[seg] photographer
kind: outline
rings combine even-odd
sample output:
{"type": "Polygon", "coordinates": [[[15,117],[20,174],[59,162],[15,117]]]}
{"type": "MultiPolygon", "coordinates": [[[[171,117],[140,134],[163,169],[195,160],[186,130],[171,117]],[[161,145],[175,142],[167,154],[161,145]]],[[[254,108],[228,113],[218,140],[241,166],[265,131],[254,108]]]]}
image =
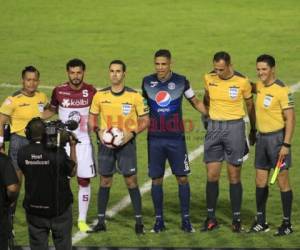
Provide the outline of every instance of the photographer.
{"type": "Polygon", "coordinates": [[[25,195],[23,205],[25,209],[29,232],[30,246],[32,250],[39,250],[48,249],[48,237],[51,229],[54,244],[56,249],[60,249],[67,250],[72,248],[71,236],[72,226],[72,210],[71,205],[73,201],[73,196],[70,188],[69,177],[75,175],[77,166],[76,161],[76,139],[67,132],[63,131],[58,131],[59,135],[67,135],[69,140],[71,150],[69,158],[63,146],[58,146],[50,148],[46,146],[47,135],[46,134],[46,124],[39,118],[33,118],[28,124],[25,131],[26,136],[30,143],[19,150],[18,155],[18,164],[24,175],[25,179],[25,195]]]}
{"type": "Polygon", "coordinates": [[[8,157],[4,154],[0,152],[0,250],[8,250],[8,241],[10,228],[9,227],[9,215],[8,211],[9,207],[15,200],[17,196],[18,192],[18,179],[16,173],[12,164],[8,157]]]}

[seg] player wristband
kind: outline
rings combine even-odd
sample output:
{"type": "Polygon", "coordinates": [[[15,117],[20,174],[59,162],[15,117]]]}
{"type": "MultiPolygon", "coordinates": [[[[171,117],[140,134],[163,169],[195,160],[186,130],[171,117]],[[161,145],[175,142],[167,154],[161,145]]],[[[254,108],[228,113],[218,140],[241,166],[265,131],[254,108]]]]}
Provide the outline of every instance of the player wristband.
{"type": "Polygon", "coordinates": [[[131,131],[132,135],[133,135],[133,139],[136,137],[137,133],[135,131],[131,131]]]}
{"type": "Polygon", "coordinates": [[[0,142],[1,144],[4,143],[4,137],[2,136],[0,136],[0,142]]]}
{"type": "Polygon", "coordinates": [[[287,148],[290,148],[291,146],[291,144],[283,142],[282,145],[283,146],[287,148]]]}

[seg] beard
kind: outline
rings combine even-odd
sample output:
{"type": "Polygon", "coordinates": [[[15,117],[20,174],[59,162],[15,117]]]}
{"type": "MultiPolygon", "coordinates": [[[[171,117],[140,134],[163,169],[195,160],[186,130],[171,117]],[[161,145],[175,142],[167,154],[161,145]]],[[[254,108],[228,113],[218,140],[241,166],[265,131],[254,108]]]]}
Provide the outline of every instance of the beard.
{"type": "Polygon", "coordinates": [[[81,84],[83,82],[83,78],[79,79],[81,78],[76,78],[74,79],[69,79],[70,83],[76,86],[81,84]]]}

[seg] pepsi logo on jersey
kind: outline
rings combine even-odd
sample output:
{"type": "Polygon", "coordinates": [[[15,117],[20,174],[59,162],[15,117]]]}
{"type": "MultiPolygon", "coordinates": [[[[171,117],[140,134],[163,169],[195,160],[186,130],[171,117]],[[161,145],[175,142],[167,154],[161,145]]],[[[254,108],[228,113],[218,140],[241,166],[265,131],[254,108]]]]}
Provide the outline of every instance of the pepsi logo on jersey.
{"type": "Polygon", "coordinates": [[[161,107],[165,107],[169,105],[171,101],[171,97],[169,93],[166,91],[160,91],[156,94],[155,99],[156,103],[161,107]]]}

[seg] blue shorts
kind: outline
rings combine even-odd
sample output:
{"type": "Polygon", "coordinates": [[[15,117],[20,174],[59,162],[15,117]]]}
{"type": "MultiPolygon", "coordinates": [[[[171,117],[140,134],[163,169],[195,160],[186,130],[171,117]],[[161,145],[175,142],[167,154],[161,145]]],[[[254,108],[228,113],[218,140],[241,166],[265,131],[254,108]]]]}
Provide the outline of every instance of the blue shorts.
{"type": "Polygon", "coordinates": [[[166,160],[168,160],[173,174],[177,176],[184,176],[190,173],[189,161],[186,147],[185,138],[184,136],[174,138],[170,138],[148,137],[148,174],[150,178],[158,178],[163,176],[165,171],[165,166],[166,160]]]}

